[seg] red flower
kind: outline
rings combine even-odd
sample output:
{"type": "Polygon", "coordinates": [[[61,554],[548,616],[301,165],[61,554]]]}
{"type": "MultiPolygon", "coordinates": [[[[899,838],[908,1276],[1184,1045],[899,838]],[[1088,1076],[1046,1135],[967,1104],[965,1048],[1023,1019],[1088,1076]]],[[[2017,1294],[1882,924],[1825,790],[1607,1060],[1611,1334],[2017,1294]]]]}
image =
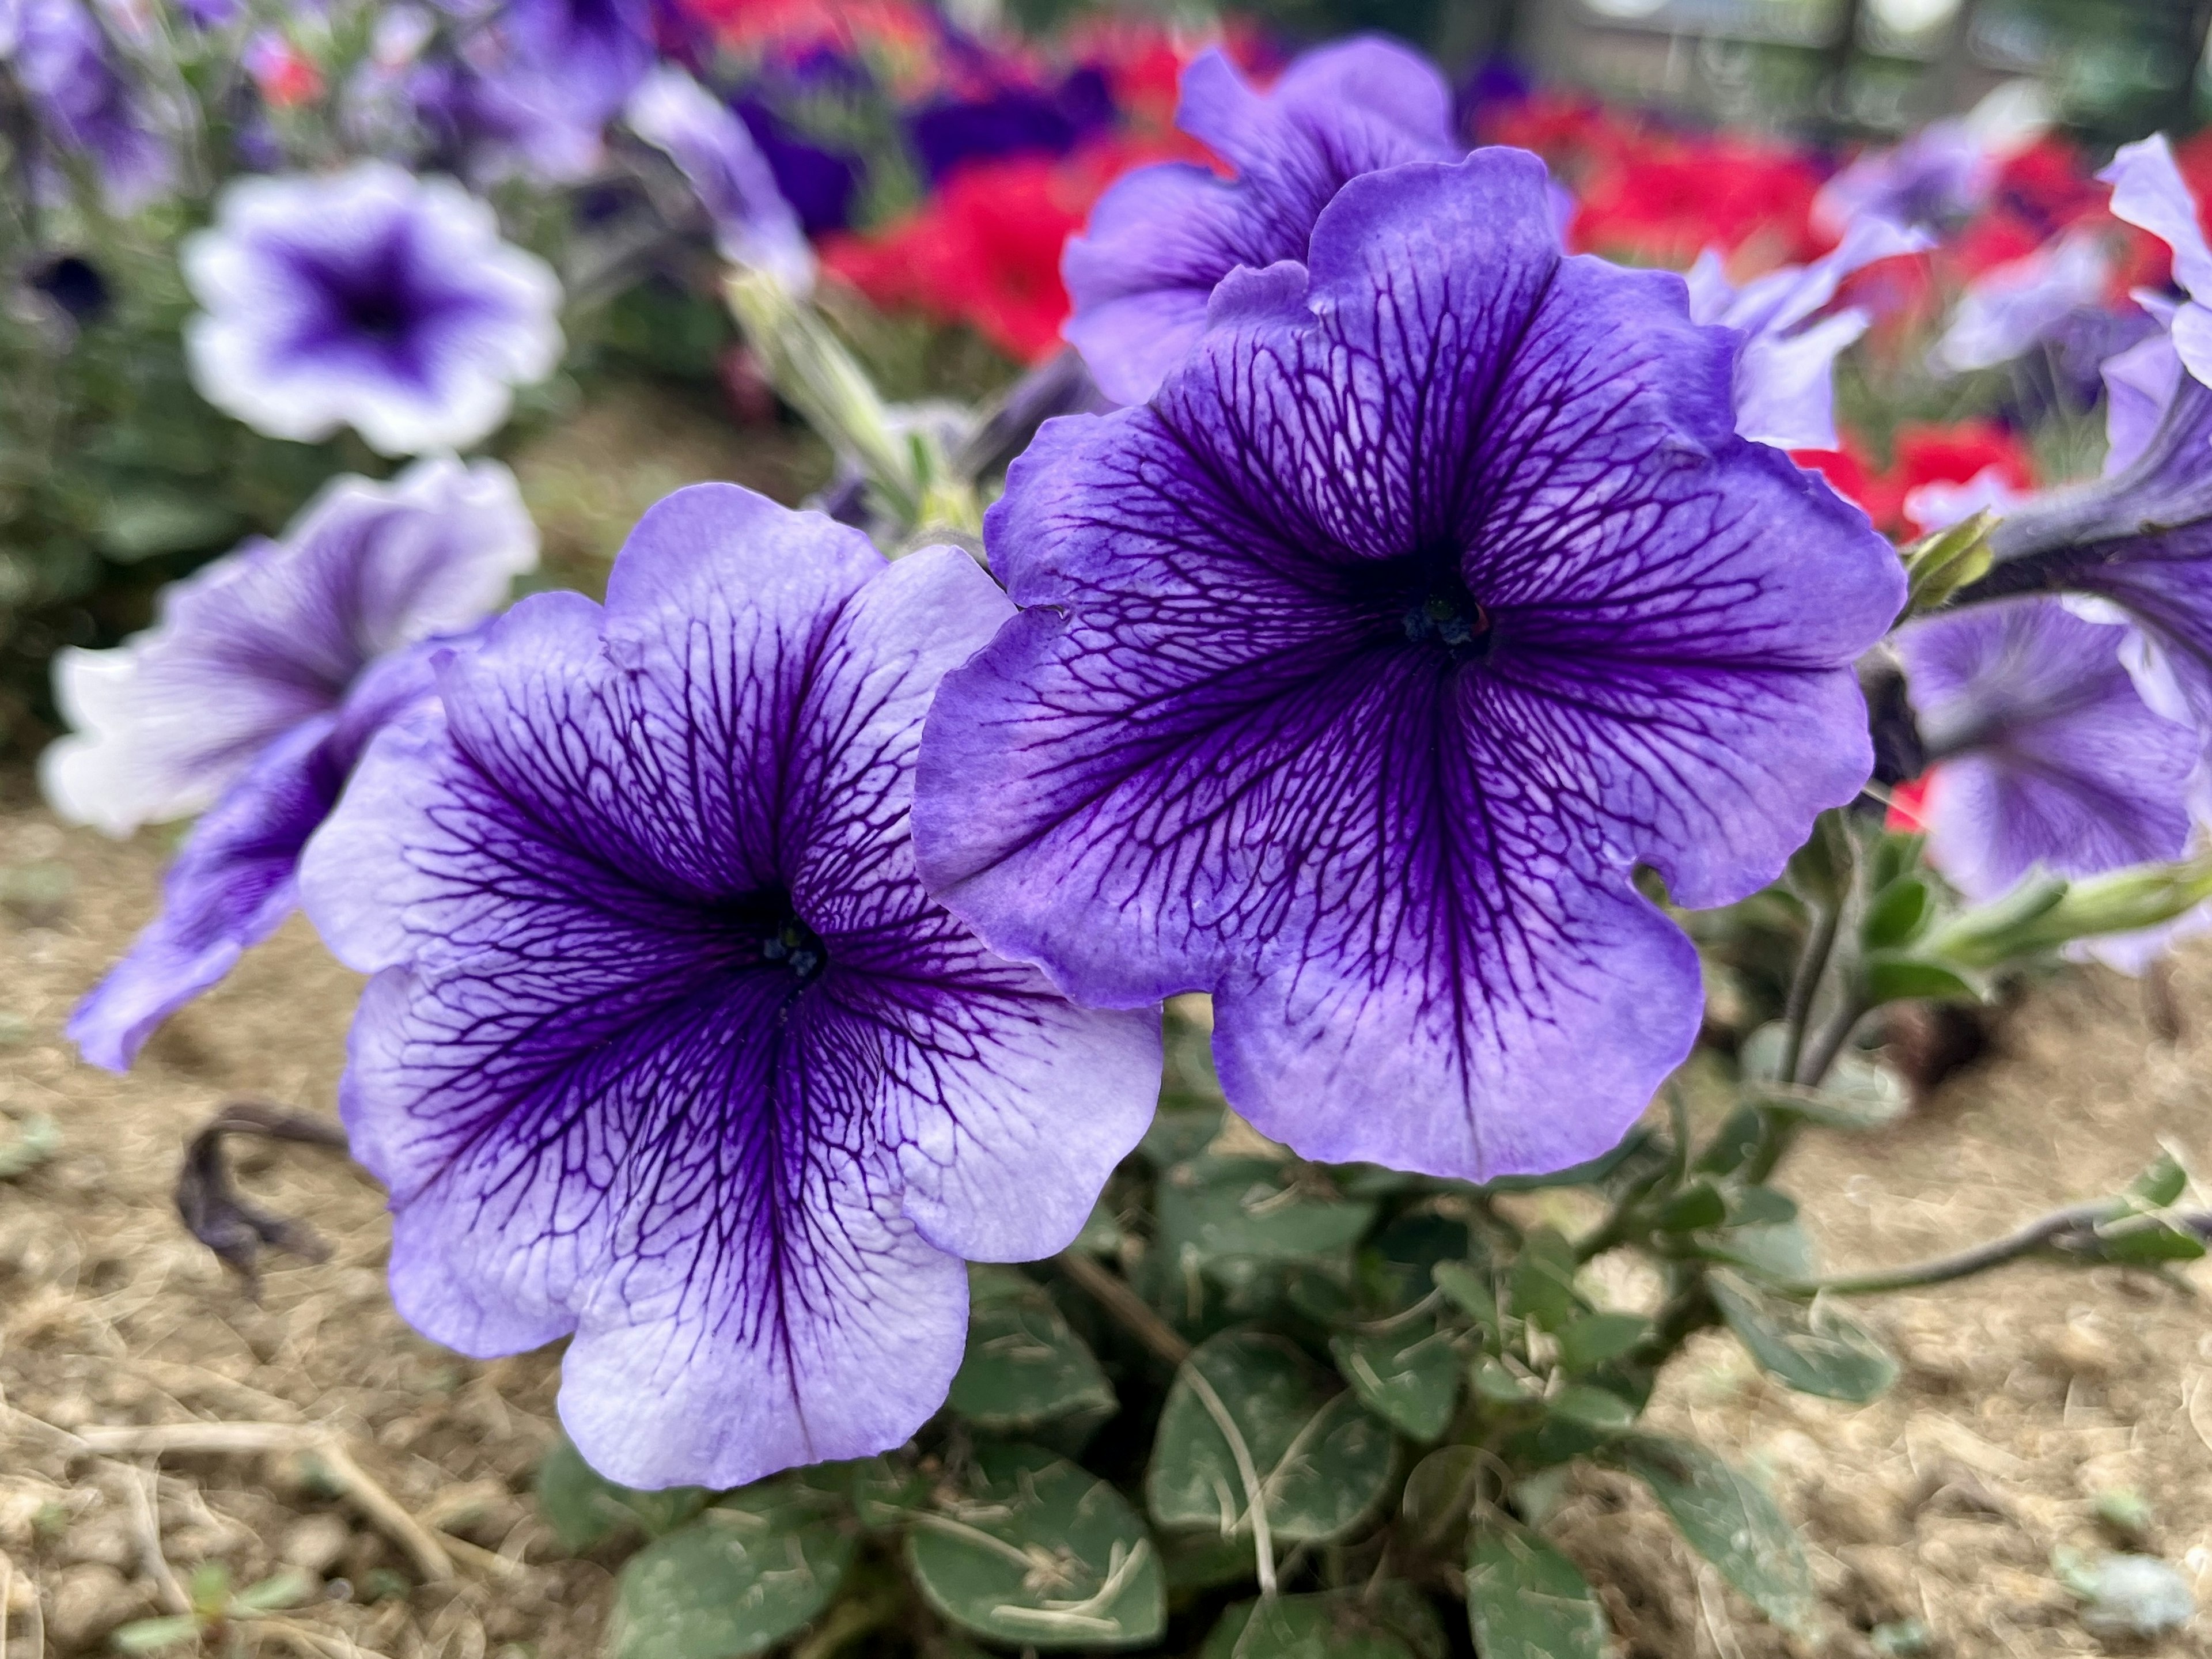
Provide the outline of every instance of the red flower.
{"type": "Polygon", "coordinates": [[[2008,488],[2027,490],[2036,483],[2032,456],[2021,439],[2009,429],[1986,419],[1970,419],[1949,424],[1908,423],[1899,428],[1893,440],[1892,465],[1877,472],[1858,443],[1847,435],[1840,450],[1790,452],[1799,466],[1820,472],[1838,493],[1863,508],[1878,528],[1894,537],[1917,532],[1904,510],[1906,499],[1920,486],[1932,483],[1966,483],[1993,466],[2008,488]]]}
{"type": "Polygon", "coordinates": [[[964,167],[923,208],[876,234],[834,237],[822,247],[823,264],[883,309],[912,308],[944,321],[965,323],[1019,362],[1036,362],[1057,350],[1069,303],[1059,274],[1061,249],[1106,185],[1129,167],[1162,158],[1160,147],[1108,140],[1058,161],[1024,156],[964,167]]]}
{"type": "Polygon", "coordinates": [[[1935,778],[1932,769],[1919,777],[1891,786],[1889,801],[1885,816],[1885,828],[1893,832],[1918,835],[1926,830],[1926,798],[1935,778]]]}
{"type": "Polygon", "coordinates": [[[1735,134],[1696,138],[1649,137],[1598,160],[1585,183],[1571,234],[1577,246],[1669,265],[1686,265],[1707,246],[1730,254],[1731,270],[1738,278],[1815,256],[1825,245],[1811,227],[1810,211],[1821,179],[1813,164],[1801,154],[1735,134]]]}

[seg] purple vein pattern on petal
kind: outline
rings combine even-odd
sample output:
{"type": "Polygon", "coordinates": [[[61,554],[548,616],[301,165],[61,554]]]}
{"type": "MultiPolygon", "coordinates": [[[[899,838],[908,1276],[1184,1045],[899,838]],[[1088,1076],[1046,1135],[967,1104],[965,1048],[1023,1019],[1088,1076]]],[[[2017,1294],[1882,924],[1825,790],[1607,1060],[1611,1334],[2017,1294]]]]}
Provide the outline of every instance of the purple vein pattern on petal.
{"type": "Polygon", "coordinates": [[[1204,331],[1207,296],[1231,269],[1304,259],[1316,217],[1348,178],[1407,161],[1456,158],[1467,147],[1453,139],[1449,90],[1433,65],[1410,50],[1377,38],[1359,38],[1306,53],[1265,94],[1253,90],[1218,49],[1200,57],[1185,73],[1177,122],[1236,167],[1231,182],[1195,163],[1165,163],[1138,170],[1117,183],[1098,202],[1085,234],[1068,242],[1062,265],[1073,312],[1064,331],[1108,397],[1127,404],[1146,400],[1204,331]]]}
{"type": "Polygon", "coordinates": [[[2037,865],[2067,878],[2089,876],[2139,862],[2180,858],[2190,838],[2189,795],[2199,750],[2195,732],[2148,707],[2121,659],[2127,628],[2081,618],[2057,599],[2027,596],[1916,621],[1895,636],[1934,772],[1928,805],[1931,855],[1938,868],[1972,901],[1997,897],[2037,865]]]}
{"type": "Polygon", "coordinates": [[[1819,810],[1850,799],[1869,769],[1863,706],[1847,665],[1881,633],[1902,598],[1896,559],[1865,522],[1772,451],[1735,436],[1729,389],[1736,335],[1691,324],[1680,278],[1560,256],[1539,161],[1493,149],[1453,167],[1419,163],[1348,184],[1319,222],[1305,306],[1285,312],[1296,267],[1236,276],[1213,300],[1218,326],[1150,407],[1048,423],[987,521],[987,544],[1021,612],[939,693],[924,739],[915,835],[932,888],[1003,952],[1042,964],[1078,1000],[1124,1007],[1191,988],[1216,994],[1216,1053],[1232,1105],[1304,1153],[1475,1177],[1565,1165],[1609,1146],[1691,1043],[1700,1000],[1692,947],[1630,880],[1648,862],[1692,905],[1732,901],[1773,878],[1819,810]]]}
{"type": "Polygon", "coordinates": [[[963,1256],[1026,1260],[1063,1247],[1149,1116],[1160,1065],[1155,1015],[1079,1011],[1031,969],[993,957],[923,893],[907,829],[921,718],[939,678],[1009,615],[1006,600],[964,554],[929,549],[890,567],[859,533],[723,485],[678,493],[646,515],[615,567],[605,610],[575,595],[537,595],[501,619],[481,651],[441,667],[444,718],[391,727],[372,748],[343,806],[310,848],[302,880],[308,912],[342,959],[376,974],[356,1025],[342,1105],[358,1157],[392,1190],[395,1299],[426,1334],[472,1354],[512,1352],[571,1331],[561,1413],[587,1459],[624,1483],[735,1485],[798,1462],[860,1455],[902,1442],[937,1407],[961,1357],[966,1319],[963,1256]]]}
{"type": "Polygon", "coordinates": [[[41,754],[41,781],[49,800],[63,817],[124,836],[142,823],[184,815],[210,805],[270,743],[301,722],[337,710],[368,664],[413,641],[472,625],[503,602],[514,576],[536,563],[538,538],[511,473],[495,462],[422,461],[387,484],[351,477],[336,481],[274,542],[258,538],[162,592],[157,624],[111,651],[65,650],[56,659],[56,695],[75,730],[41,754]]]}

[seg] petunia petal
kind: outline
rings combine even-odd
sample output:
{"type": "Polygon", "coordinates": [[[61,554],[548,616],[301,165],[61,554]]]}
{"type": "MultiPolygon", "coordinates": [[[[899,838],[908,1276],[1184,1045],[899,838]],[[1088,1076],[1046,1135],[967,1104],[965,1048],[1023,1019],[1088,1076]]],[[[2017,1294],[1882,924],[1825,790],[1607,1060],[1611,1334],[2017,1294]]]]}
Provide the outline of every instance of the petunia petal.
{"type": "Polygon", "coordinates": [[[1869,765],[1863,704],[1847,665],[1894,616],[1903,585],[1894,556],[1855,512],[1733,430],[1733,336],[1691,324],[1680,278],[1561,258],[1534,158],[1490,150],[1454,167],[1416,163],[1346,184],[1316,224],[1305,307],[1286,311],[1298,267],[1239,273],[1215,292],[1216,327],[1149,408],[1048,424],[987,520],[987,544],[1022,613],[941,690],[925,732],[915,825],[925,878],[997,950],[1041,965],[1078,1000],[1124,1007],[1192,987],[1217,994],[1216,1044],[1232,1105],[1303,1151],[1476,1177],[1583,1157],[1618,1133],[1695,1034],[1695,955],[1631,884],[1635,864],[1655,865],[1683,902],[1725,902],[1771,880],[1819,810],[1854,795],[1869,765]]]}

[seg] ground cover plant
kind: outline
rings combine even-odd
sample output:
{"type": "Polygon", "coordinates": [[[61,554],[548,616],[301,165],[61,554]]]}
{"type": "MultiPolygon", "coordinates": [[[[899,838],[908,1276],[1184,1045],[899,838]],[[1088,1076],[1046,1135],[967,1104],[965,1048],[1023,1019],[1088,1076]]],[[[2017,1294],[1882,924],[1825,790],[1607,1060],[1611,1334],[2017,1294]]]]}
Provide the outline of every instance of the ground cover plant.
{"type": "MultiPolygon", "coordinates": [[[[2159,1273],[2205,1252],[2180,1158],[1966,1253],[1899,1267],[1818,1261],[1789,1182],[1804,1127],[1876,1130],[1905,1109],[1910,1040],[2075,954],[2147,971],[2212,902],[2199,788],[2212,722],[2212,361],[2193,150],[2143,138],[2093,173],[2023,91],[1850,159],[1666,130],[1547,94],[1468,99],[1408,46],[1361,36],[1288,58],[1159,33],[977,62],[944,20],[895,9],[823,39],[815,15],[648,14],[518,3],[389,40],[393,14],[307,41],[264,29],[151,61],[246,67],[281,158],[291,106],[314,163],[171,197],[208,215],[172,246],[195,309],[173,331],[195,396],[259,439],[419,459],[392,477],[334,476],[293,516],[164,590],[151,628],[53,660],[63,735],[40,761],[53,808],[114,834],[191,814],[154,921],[70,1021],[83,1058],[116,1071],[297,909],[365,983],[338,1097],[350,1153],[390,1194],[393,1304],[424,1336],[477,1358],[567,1344],[542,1510],[574,1550],[630,1540],[607,1640],[618,1656],[975,1648],[1595,1656],[1610,1640],[1601,1592],[1544,1531],[1580,1466],[1632,1476],[1733,1589],[1784,1631],[1814,1632],[1811,1564],[1756,1476],[1640,1419],[1666,1366],[1715,1329],[1784,1388],[1864,1403],[1899,1370],[1851,1306],[2033,1257],[2159,1273]],[[560,362],[587,251],[644,280],[680,243],[732,404],[774,398],[836,458],[815,511],[710,483],[647,512],[592,598],[557,588],[507,601],[538,537],[489,441],[560,362]],[[1026,369],[988,402],[892,399],[851,291],[969,323],[1026,369]],[[801,205],[836,151],[794,139],[765,96],[829,52],[848,137],[845,232],[801,205]],[[1024,175],[1073,217],[994,225],[1024,175]],[[1139,96],[1158,50],[1180,83],[1172,129],[1139,96]],[[1569,1188],[1595,1207],[1570,1229],[1518,1200],[1569,1188]],[[478,149],[437,149],[455,107],[486,122],[478,149]],[[564,273],[503,234],[535,225],[564,273]]],[[[66,199],[79,227],[189,161],[112,37],[36,15],[9,62],[49,151],[26,151],[27,201],[66,199]],[[40,76],[57,38],[112,121],[95,130],[40,76]]],[[[2148,1555],[2067,1566],[2085,1606],[2154,1634],[2188,1617],[2187,1588],[2148,1555]]],[[[221,1643],[291,1599],[291,1581],[208,1582],[125,1646],[221,1643]]],[[[301,1235],[232,1190],[210,1143],[182,1205],[200,1237],[240,1266],[301,1235]]],[[[227,106],[189,76],[162,108],[227,106]]]]}

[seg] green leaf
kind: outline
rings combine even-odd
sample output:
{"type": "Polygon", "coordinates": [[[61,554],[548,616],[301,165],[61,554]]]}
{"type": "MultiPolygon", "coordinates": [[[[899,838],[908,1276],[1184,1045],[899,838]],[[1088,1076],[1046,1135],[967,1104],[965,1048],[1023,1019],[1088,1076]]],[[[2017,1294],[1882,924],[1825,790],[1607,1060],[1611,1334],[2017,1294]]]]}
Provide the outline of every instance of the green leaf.
{"type": "Polygon", "coordinates": [[[538,1468],[536,1486],[538,1507],[562,1547],[572,1554],[585,1552],[608,1538],[636,1529],[653,1538],[670,1532],[698,1514],[710,1495],[707,1489],[684,1486],[650,1492],[629,1489],[605,1480],[591,1468],[564,1435],[547,1450],[538,1468]]]}
{"type": "Polygon", "coordinates": [[[1868,950],[1893,949],[1909,944],[1923,928],[1932,911],[1932,893],[1926,881],[1915,875],[1899,879],[1877,895],[1869,905],[1861,926],[1861,939],[1868,950]]]}
{"type": "Polygon", "coordinates": [[[1755,1185],[1737,1189],[1729,1198],[1727,1224],[1736,1227],[1786,1223],[1796,1219],[1798,1214],[1797,1202],[1784,1194],[1770,1187],[1755,1185]]]}
{"type": "Polygon", "coordinates": [[[2148,1265],[2164,1261],[2199,1260],[2206,1255],[2206,1245],[2195,1236],[2161,1220],[2148,1219],[2132,1224],[2124,1224],[2102,1230],[2098,1236],[2100,1253],[2104,1260],[2127,1264],[2148,1265]]]}
{"type": "Polygon", "coordinates": [[[1901,1116],[1910,1105],[1910,1092],[1896,1074],[1868,1057],[1846,1053],[1835,1061],[1820,1089],[1770,1084],[1760,1085],[1753,1093],[1756,1104],[1826,1127],[1849,1131],[1860,1131],[1883,1127],[1901,1116]]]}
{"type": "Polygon", "coordinates": [[[52,1115],[36,1112],[26,1117],[13,1137],[0,1145],[0,1180],[17,1180],[52,1159],[60,1147],[62,1138],[52,1115]]]}
{"type": "Polygon", "coordinates": [[[1884,953],[1868,956],[1862,966],[1861,975],[1863,998],[1869,1006],[1879,1006],[1899,1000],[1929,1000],[1979,1003],[1986,1000],[1982,991],[1954,968],[1936,961],[1884,953]]]}
{"type": "Polygon", "coordinates": [[[1710,1181],[1698,1180],[1682,1188],[1661,1208],[1655,1223],[1662,1231],[1681,1233],[1700,1231],[1720,1224],[1727,1215],[1727,1203],[1717,1186],[1710,1181]]]}
{"type": "Polygon", "coordinates": [[[1796,1531],[1763,1487],[1711,1452],[1692,1443],[1650,1436],[1633,1436],[1615,1443],[1610,1453],[1620,1464],[1644,1481],[1689,1543],[1767,1617],[1792,1633],[1809,1633],[1816,1606],[1809,1568],[1796,1531]]]}
{"type": "Polygon", "coordinates": [[[1988,537],[1998,520],[1993,512],[1984,509],[1966,520],[1934,533],[1902,550],[1908,580],[1907,613],[1927,611],[1988,572],[1994,556],[1988,537]]]}
{"type": "Polygon", "coordinates": [[[1570,1374],[1588,1372],[1632,1351],[1652,1332],[1651,1322],[1643,1316],[1615,1312],[1589,1314],[1572,1322],[1558,1334],[1560,1364],[1570,1374]]]}
{"type": "Polygon", "coordinates": [[[1702,1173],[1724,1175],[1737,1170],[1759,1146],[1763,1133],[1762,1115],[1756,1105],[1744,1105],[1735,1109],[1725,1119],[1696,1160],[1694,1168],[1702,1173]]]}
{"type": "Polygon", "coordinates": [[[1726,1322],[1759,1365],[1789,1387],[1808,1394],[1863,1404],[1887,1391],[1898,1375],[1897,1364],[1869,1333],[1821,1303],[1809,1310],[1766,1296],[1723,1273],[1709,1276],[1706,1287],[1726,1322]]]}
{"type": "Polygon", "coordinates": [[[1581,1311],[1580,1299],[1574,1287],[1576,1260],[1572,1246],[1556,1228],[1541,1224],[1524,1235],[1510,1274],[1510,1308],[1516,1316],[1556,1333],[1581,1311]]]}
{"type": "Polygon", "coordinates": [[[1733,1227],[1710,1236],[1698,1245],[1698,1254],[1744,1268],[1760,1278],[1786,1285],[1798,1285],[1816,1276],[1816,1255],[1810,1236],[1798,1221],[1733,1227]]]}
{"type": "Polygon", "coordinates": [[[847,1494],[861,1524],[871,1530],[884,1530],[902,1525],[929,1499],[929,1478],[912,1465],[884,1455],[844,1465],[818,1465],[817,1474],[841,1468],[849,1470],[847,1494]]]}
{"type": "Polygon", "coordinates": [[[1370,1410],[1418,1442],[1433,1441],[1446,1430],[1457,1401],[1464,1361],[1448,1333],[1438,1329],[1432,1320],[1422,1319],[1391,1332],[1338,1334],[1329,1343],[1339,1370],[1370,1410]]]}
{"type": "Polygon", "coordinates": [[[1870,890],[1881,891],[1918,866],[1921,861],[1925,838],[1922,834],[1885,830],[1874,843],[1869,862],[1869,884],[1870,890]]]}
{"type": "Polygon", "coordinates": [[[2185,1170],[2171,1153],[2162,1152],[2152,1166],[2129,1186],[2125,1195],[2134,1205],[2145,1209],[2163,1209],[2174,1204],[2186,1190],[2188,1178],[2185,1170]]]}
{"type": "Polygon", "coordinates": [[[1370,1227],[1379,1207],[1373,1202],[1344,1200],[1311,1188],[1298,1165],[1261,1158],[1218,1158],[1207,1153],[1178,1164],[1162,1174],[1156,1194],[1160,1247],[1170,1262],[1191,1259],[1231,1286],[1249,1279],[1260,1264],[1314,1262],[1348,1265],[1349,1250],[1370,1227]]]}
{"type": "Polygon", "coordinates": [[[1523,1528],[1497,1521],[1476,1528],[1470,1539],[1466,1576],[1467,1605],[1475,1645],[1482,1659],[1604,1659],[1610,1632],[1601,1603],[1577,1568],[1549,1544],[1523,1528]]]}
{"type": "Polygon", "coordinates": [[[1227,1608],[1200,1650],[1200,1659],[1424,1659],[1443,1653],[1440,1626],[1436,1629],[1436,1645],[1428,1645],[1417,1622],[1423,1614],[1431,1627],[1437,1626],[1432,1608],[1408,1586],[1385,1583],[1370,1596],[1362,1589],[1346,1589],[1247,1601],[1227,1608]]]}
{"type": "Polygon", "coordinates": [[[178,1614],[133,1621],[115,1631],[110,1638],[114,1647],[125,1653],[149,1653],[189,1641],[196,1641],[200,1633],[200,1621],[191,1614],[178,1614]]]}
{"type": "Polygon", "coordinates": [[[1279,1336],[1231,1330],[1202,1343],[1176,1375],[1163,1409],[1146,1479],[1146,1498],[1155,1520],[1170,1528],[1208,1528],[1227,1536],[1249,1531],[1249,1480],[1257,1479],[1274,1539],[1291,1542],[1328,1538],[1348,1529],[1380,1501],[1389,1482],[1394,1454],[1388,1430],[1363,1409],[1356,1393],[1330,1390],[1330,1379],[1294,1345],[1279,1336]],[[1199,1384],[1208,1385],[1229,1423],[1218,1423],[1199,1384]],[[1245,1453],[1241,1460],[1229,1436],[1232,1431],[1245,1453]]]}
{"type": "Polygon", "coordinates": [[[1786,875],[1790,885],[1808,902],[1830,911],[1839,908],[1850,886],[1856,847],[1841,811],[1831,809],[1816,817],[1810,838],[1789,860],[1786,875]]]}
{"type": "Polygon", "coordinates": [[[1470,1317],[1492,1341],[1498,1340],[1501,1330],[1500,1310],[1488,1275],[1462,1261],[1438,1262],[1432,1269],[1434,1283],[1450,1302],[1470,1317]]]}
{"type": "Polygon", "coordinates": [[[1535,1396],[1532,1386],[1495,1358],[1487,1354],[1479,1357],[1473,1368],[1472,1382],[1476,1395],[1485,1400],[1499,1405],[1519,1405],[1528,1403],[1535,1396]]]}
{"type": "Polygon", "coordinates": [[[1545,1401],[1546,1408],[1553,1415],[1603,1433],[1623,1431],[1633,1424],[1637,1413],[1634,1407],[1609,1390],[1577,1382],[1561,1389],[1545,1401]]]}
{"type": "Polygon", "coordinates": [[[609,1659],[740,1659],[766,1651],[815,1619],[835,1596],[854,1558],[857,1540],[842,1522],[842,1506],[796,1480],[786,1477],[757,1484],[723,1497],[681,1528],[647,1546],[626,1563],[618,1578],[608,1644],[609,1659]]]}
{"type": "Polygon", "coordinates": [[[273,1611],[298,1605],[313,1596],[319,1586],[306,1572],[289,1569],[240,1590],[232,1599],[234,1605],[258,1612],[273,1611]]]}
{"type": "Polygon", "coordinates": [[[965,1358],[951,1387],[947,1404],[981,1431],[1001,1434],[1025,1431],[1059,1419],[1083,1419],[1093,1426],[1112,1414],[1118,1402],[1097,1358],[1072,1328],[1042,1287],[1011,1267],[971,1267],[971,1310],[965,1358]]]}
{"type": "Polygon", "coordinates": [[[1223,1109],[1217,1104],[1209,1108],[1172,1109],[1164,1107],[1158,1112],[1138,1147],[1138,1154],[1162,1171],[1197,1157],[1221,1130],[1223,1109]]]}
{"type": "Polygon", "coordinates": [[[1165,1582],[1159,1553],[1138,1516],[1115,1488],[1068,1461],[1036,1447],[1000,1445],[981,1448],[968,1491],[917,1516],[907,1534],[907,1559],[915,1581],[931,1607],[951,1621],[985,1638],[1036,1649],[1132,1647],[1157,1640],[1165,1625],[1165,1582]]]}
{"type": "Polygon", "coordinates": [[[1407,1479],[1400,1500],[1400,1514],[1416,1540],[1433,1539],[1445,1544],[1467,1521],[1470,1504],[1478,1494],[1482,1454],[1471,1445],[1450,1444],[1433,1451],[1419,1462],[1407,1479]]]}

